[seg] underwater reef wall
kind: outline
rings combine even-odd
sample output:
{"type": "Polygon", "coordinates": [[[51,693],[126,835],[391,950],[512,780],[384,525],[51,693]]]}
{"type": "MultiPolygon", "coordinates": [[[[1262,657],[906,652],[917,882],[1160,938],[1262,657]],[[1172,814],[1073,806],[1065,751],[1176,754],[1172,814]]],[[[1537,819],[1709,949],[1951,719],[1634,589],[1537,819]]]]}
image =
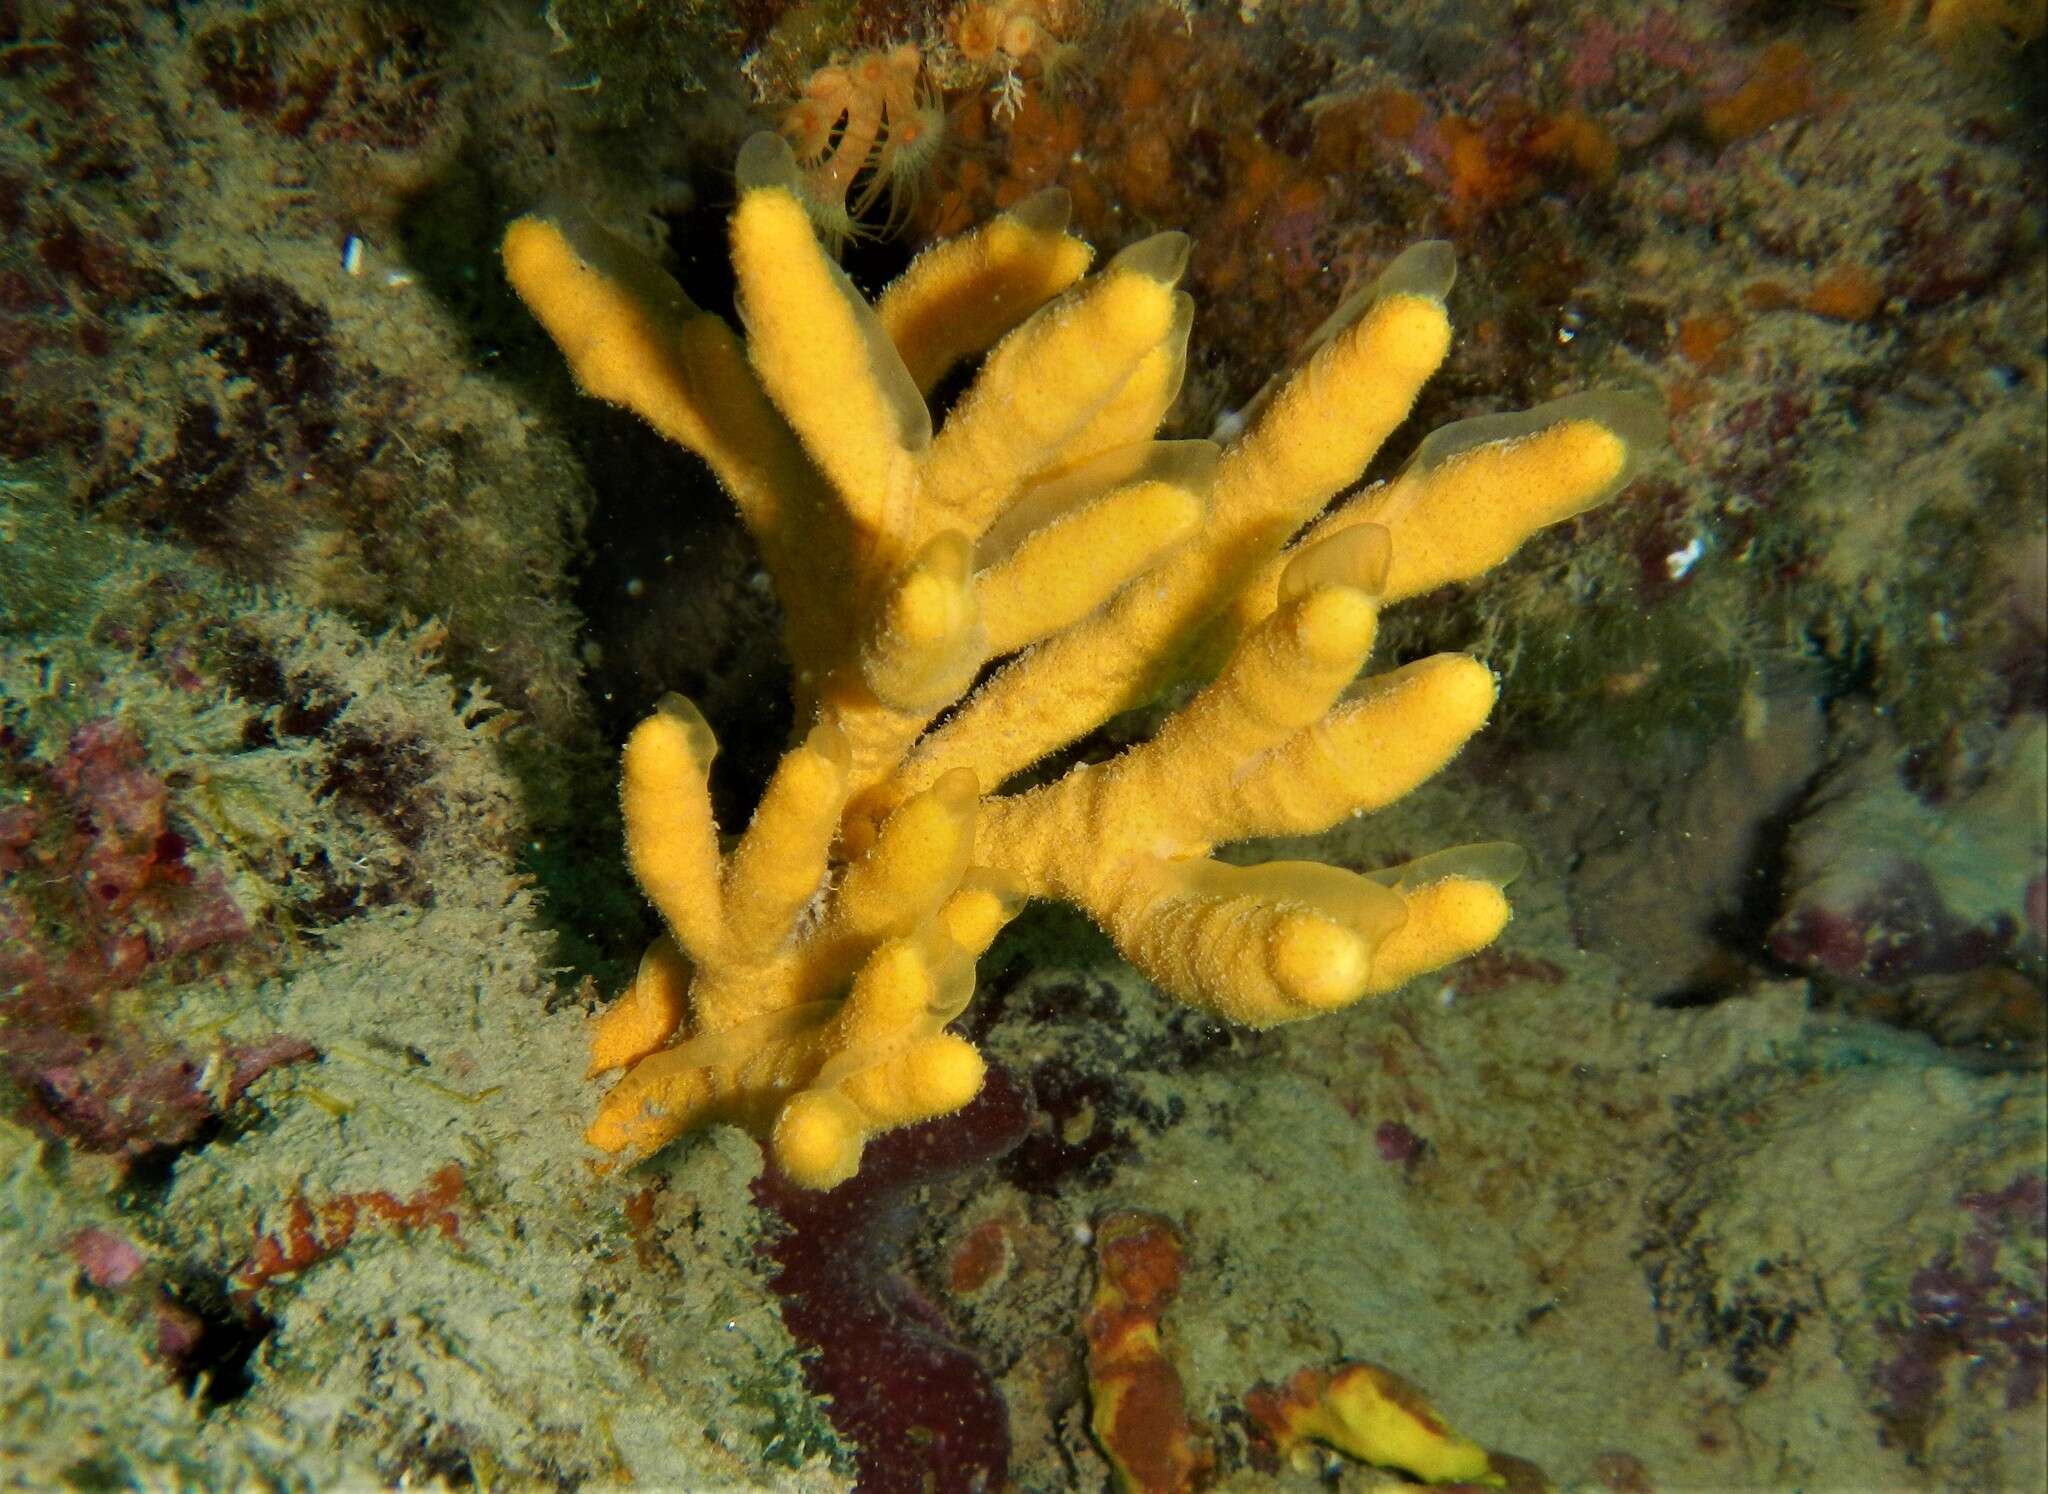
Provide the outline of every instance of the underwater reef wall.
{"type": "MultiPolygon", "coordinates": [[[[1477,1471],[1512,1486],[2038,1486],[2044,1474],[2043,970],[2048,864],[2039,761],[2048,701],[2041,34],[2037,5],[1098,3],[1094,0],[508,6],[0,0],[0,1461],[16,1482],[739,1488],[1292,1487],[1477,1471]],[[744,825],[795,725],[781,608],[708,472],[631,417],[583,398],[497,267],[506,224],[564,196],[723,314],[734,152],[758,129],[782,133],[853,282],[875,294],[924,246],[1055,187],[1103,257],[1168,227],[1192,234],[1183,284],[1202,311],[1167,436],[1228,439],[1266,378],[1411,241],[1448,240],[1460,264],[1447,362],[1364,477],[1394,476],[1431,428],[1608,384],[1655,391],[1673,448],[1630,496],[1538,535],[1489,576],[1388,612],[1376,649],[1392,662],[1469,650],[1503,680],[1500,718],[1442,776],[1375,816],[1254,852],[1371,873],[1443,845],[1508,837],[1529,853],[1512,923],[1486,952],[1342,1015],[1257,1031],[1168,1003],[1076,914],[1037,907],[990,945],[957,1033],[992,1076],[974,1106],[877,1137],[853,1185],[794,1189],[745,1134],[714,1126],[609,1174],[584,1144],[586,1030],[656,933],[622,857],[616,749],[665,692],[695,699],[722,746],[708,789],[719,823],[744,825]]],[[[1155,731],[1180,699],[1090,732],[1071,760],[1105,762],[1155,731]]]]}

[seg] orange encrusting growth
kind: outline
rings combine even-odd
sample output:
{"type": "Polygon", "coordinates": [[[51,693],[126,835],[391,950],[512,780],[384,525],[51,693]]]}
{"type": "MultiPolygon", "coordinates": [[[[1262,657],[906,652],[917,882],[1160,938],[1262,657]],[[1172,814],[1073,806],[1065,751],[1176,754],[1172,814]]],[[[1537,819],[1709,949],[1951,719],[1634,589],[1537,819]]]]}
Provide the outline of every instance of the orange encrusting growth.
{"type": "Polygon", "coordinates": [[[1097,1285],[1083,1326],[1088,1345],[1087,1372],[1091,1405],[1090,1429],[1125,1494],[1177,1494],[1199,1487],[1215,1466],[1210,1433],[1187,1413],[1183,1381],[1164,1348],[1161,1319],[1180,1291],[1183,1246],[1171,1221],[1154,1214],[1129,1210],[1108,1215],[1096,1229],[1097,1285]]]}
{"type": "Polygon", "coordinates": [[[1696,368],[1706,372],[1722,372],[1728,365],[1741,326],[1732,314],[1720,308],[1690,314],[1679,322],[1676,345],[1682,358],[1696,368]]]}
{"type": "Polygon", "coordinates": [[[1882,283],[1868,270],[1860,266],[1845,265],[1829,272],[1816,282],[1806,300],[1806,309],[1815,315],[1839,321],[1864,321],[1871,318],[1885,302],[1882,283]]]}
{"type": "Polygon", "coordinates": [[[1100,39],[1099,102],[1086,110],[1057,104],[1041,87],[1029,86],[1000,110],[970,98],[959,102],[953,124],[967,149],[948,163],[919,228],[930,234],[950,233],[1027,191],[1058,184],[1073,194],[1077,222],[1100,234],[1132,220],[1196,222],[1202,247],[1194,272],[1207,290],[1233,289],[1275,274],[1290,285],[1306,283],[1318,269],[1307,247],[1331,219],[1334,184],[1381,163],[1428,182],[1452,223],[1471,223],[1547,189],[1595,187],[1615,175],[1621,148],[1606,126],[1579,108],[1547,112],[1513,98],[1499,99],[1471,118],[1441,113],[1415,94],[1388,86],[1309,105],[1315,134],[1307,155],[1275,145],[1267,118],[1273,94],[1256,55],[1224,24],[1143,12],[1100,39]]]}
{"type": "Polygon", "coordinates": [[[1869,9],[1880,23],[1894,29],[1921,28],[1936,45],[1946,50],[1991,37],[2014,46],[2048,36],[2048,0],[1870,0],[1869,9]]]}
{"type": "Polygon", "coordinates": [[[270,1233],[258,1233],[252,1253],[232,1274],[236,1302],[244,1303],[269,1282],[301,1272],[344,1249],[362,1225],[375,1221],[407,1231],[431,1227],[450,1241],[460,1241],[460,1227],[456,1206],[464,1191],[465,1179],[460,1165],[450,1164],[437,1170],[407,1199],[401,1200],[386,1190],[341,1193],[314,1207],[301,1193],[289,1199],[282,1227],[270,1233]]]}
{"type": "Polygon", "coordinates": [[[1730,95],[1706,103],[1702,118],[1708,134],[1718,143],[1725,145],[1758,133],[1795,116],[1813,111],[1820,102],[1809,57],[1797,42],[1785,40],[1766,48],[1749,78],[1730,95]]]}
{"type": "Polygon", "coordinates": [[[1884,306],[1886,295],[1885,285],[1870,269],[1850,263],[1830,270],[1817,279],[1804,297],[1780,281],[1766,279],[1753,282],[1742,291],[1743,308],[1756,313],[1798,310],[1832,320],[1855,322],[1871,320],[1884,306]]]}

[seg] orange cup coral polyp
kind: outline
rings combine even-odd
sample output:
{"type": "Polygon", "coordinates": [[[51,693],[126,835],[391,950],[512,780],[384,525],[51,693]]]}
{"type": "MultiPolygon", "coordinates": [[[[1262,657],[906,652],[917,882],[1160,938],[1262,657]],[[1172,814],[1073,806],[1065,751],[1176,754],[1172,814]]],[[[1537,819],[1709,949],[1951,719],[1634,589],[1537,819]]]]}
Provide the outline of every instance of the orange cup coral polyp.
{"type": "Polygon", "coordinates": [[[802,97],[782,114],[780,129],[799,165],[806,205],[825,236],[835,244],[854,234],[857,223],[886,193],[892,220],[905,214],[917,185],[929,172],[945,135],[945,110],[938,95],[925,78],[922,55],[915,45],[907,43],[885,50],[871,50],[813,72],[802,97]]]}

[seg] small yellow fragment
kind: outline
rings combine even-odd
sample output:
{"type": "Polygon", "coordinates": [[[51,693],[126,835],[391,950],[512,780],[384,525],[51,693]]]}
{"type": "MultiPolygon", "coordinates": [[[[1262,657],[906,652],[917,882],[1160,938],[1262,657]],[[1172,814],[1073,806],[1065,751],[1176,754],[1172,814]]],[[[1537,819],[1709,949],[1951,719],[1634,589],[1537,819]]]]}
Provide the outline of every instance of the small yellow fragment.
{"type": "Polygon", "coordinates": [[[1362,1361],[1347,1361],[1328,1369],[1313,1367],[1301,1370],[1282,1387],[1260,1386],[1247,1397],[1246,1408],[1255,1428],[1282,1457],[1291,1457],[1305,1442],[1316,1441],[1359,1461],[1400,1470],[1428,1483],[1459,1483],[1504,1487],[1509,1481],[1486,1450],[1450,1429],[1414,1385],[1389,1371],[1362,1361]]]}

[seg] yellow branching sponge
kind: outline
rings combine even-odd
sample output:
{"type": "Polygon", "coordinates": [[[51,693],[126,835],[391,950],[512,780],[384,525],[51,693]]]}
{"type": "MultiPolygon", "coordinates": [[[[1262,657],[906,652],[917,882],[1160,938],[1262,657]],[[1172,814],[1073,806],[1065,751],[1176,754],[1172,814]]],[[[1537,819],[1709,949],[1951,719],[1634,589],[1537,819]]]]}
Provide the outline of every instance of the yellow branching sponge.
{"type": "Polygon", "coordinates": [[[622,791],[630,866],[667,925],[632,986],[595,1024],[590,1072],[624,1069],[587,1134],[605,1152],[643,1155],[695,1126],[728,1120],[763,1136],[793,1180],[824,1188],[853,1175],[871,1134],[960,1108],[979,1091],[982,1058],[947,1026],[972,995],[975,960],[1029,897],[1064,899],[1089,913],[1141,971],[1176,998],[1245,1024],[1268,1025],[1342,1007],[1479,949],[1505,925],[1513,848],[1471,847],[1369,875],[1313,863],[1224,864],[1211,849],[1246,837],[1314,832],[1398,798],[1443,766],[1489,715],[1496,681],[1475,659],[1440,655],[1358,682],[1381,605],[1486,571],[1531,533],[1612,495],[1662,427],[1655,407],[1604,394],[1439,430],[1396,480],[1342,499],[1447,351],[1448,245],[1417,245],[1330,320],[1226,442],[1153,439],[1182,382],[1193,306],[1177,289],[1188,240],[1169,232],[1130,246],[1093,274],[1058,193],[1040,194],[975,232],[929,249],[870,307],[815,240],[787,145],[762,134],[741,151],[730,241],[746,338],[692,304],[664,272],[571,211],[519,219],[502,245],[507,274],[591,394],[628,407],[709,462],[751,531],[783,604],[801,730],[742,834],[723,844],[706,793],[713,733],[689,702],[668,698],[626,743],[622,791]],[[1111,717],[1189,682],[1198,688],[1150,742],[1026,792],[999,793],[1007,780],[1111,717]],[[936,430],[925,397],[950,367],[979,356],[980,372],[936,430]]]}

